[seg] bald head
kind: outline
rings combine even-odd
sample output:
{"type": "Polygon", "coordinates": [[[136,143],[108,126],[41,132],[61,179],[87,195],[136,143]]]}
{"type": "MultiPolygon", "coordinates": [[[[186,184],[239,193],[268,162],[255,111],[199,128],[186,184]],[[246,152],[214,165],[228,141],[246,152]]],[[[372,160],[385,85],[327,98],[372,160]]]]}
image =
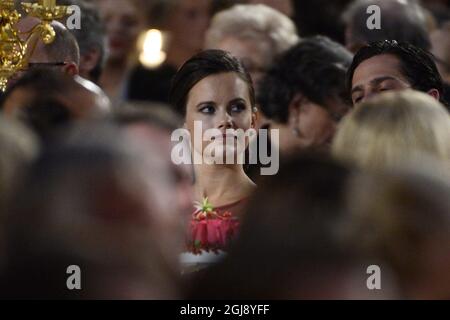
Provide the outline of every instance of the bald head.
{"type": "MultiPolygon", "coordinates": [[[[56,35],[54,41],[49,44],[44,44],[40,38],[34,37],[29,47],[36,46],[30,57],[29,61],[31,65],[36,64],[51,67],[53,66],[62,68],[62,71],[70,75],[75,75],[79,73],[80,51],[77,41],[71,33],[62,23],[54,21],[51,25],[54,29],[56,35]]],[[[18,25],[19,29],[23,32],[29,31],[39,23],[35,18],[27,17],[22,19],[18,25]]]]}

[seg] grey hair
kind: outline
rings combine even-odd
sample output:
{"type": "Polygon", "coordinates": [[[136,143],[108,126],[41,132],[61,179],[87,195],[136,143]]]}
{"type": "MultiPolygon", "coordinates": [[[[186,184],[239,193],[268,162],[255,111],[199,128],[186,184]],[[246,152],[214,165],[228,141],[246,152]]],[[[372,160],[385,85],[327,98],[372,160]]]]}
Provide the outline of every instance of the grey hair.
{"type": "Polygon", "coordinates": [[[218,43],[225,38],[230,36],[247,39],[252,39],[260,41],[264,39],[270,43],[274,56],[281,54],[294,45],[300,40],[294,23],[290,18],[274,9],[262,4],[252,5],[240,4],[218,13],[213,17],[211,25],[206,35],[206,47],[211,48],[217,47],[218,43]]]}
{"type": "Polygon", "coordinates": [[[106,62],[107,54],[107,44],[105,27],[100,17],[99,10],[95,4],[81,0],[59,0],[57,4],[70,6],[73,5],[79,6],[81,10],[81,28],[70,30],[70,31],[75,37],[78,43],[81,55],[84,55],[94,50],[98,50],[100,54],[100,58],[92,73],[93,78],[97,79],[100,75],[106,62]]]}

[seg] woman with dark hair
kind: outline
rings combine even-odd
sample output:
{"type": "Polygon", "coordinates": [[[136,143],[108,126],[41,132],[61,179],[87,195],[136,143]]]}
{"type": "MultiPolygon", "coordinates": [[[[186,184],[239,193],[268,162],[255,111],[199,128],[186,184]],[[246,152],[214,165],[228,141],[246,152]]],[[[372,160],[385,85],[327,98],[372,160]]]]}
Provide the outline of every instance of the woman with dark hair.
{"type": "Polygon", "coordinates": [[[246,200],[255,189],[255,185],[244,172],[243,164],[237,160],[244,152],[249,143],[248,138],[238,139],[238,133],[254,128],[256,119],[254,91],[250,77],[238,60],[225,51],[217,50],[207,50],[194,56],[182,66],[174,78],[170,94],[171,103],[185,118],[184,128],[189,132],[191,146],[190,150],[194,163],[195,180],[194,191],[198,204],[191,221],[189,239],[189,250],[194,253],[212,250],[216,252],[225,248],[230,240],[236,233],[241,212],[246,200]],[[197,136],[210,138],[197,140],[197,136]]]}
{"type": "Polygon", "coordinates": [[[346,98],[345,83],[346,71],[351,62],[352,56],[343,46],[323,36],[318,36],[301,40],[298,44],[283,54],[268,72],[261,83],[258,98],[258,102],[265,117],[270,120],[270,129],[275,129],[279,131],[279,150],[283,154],[302,149],[328,149],[333,138],[337,123],[350,108],[346,98]]]}

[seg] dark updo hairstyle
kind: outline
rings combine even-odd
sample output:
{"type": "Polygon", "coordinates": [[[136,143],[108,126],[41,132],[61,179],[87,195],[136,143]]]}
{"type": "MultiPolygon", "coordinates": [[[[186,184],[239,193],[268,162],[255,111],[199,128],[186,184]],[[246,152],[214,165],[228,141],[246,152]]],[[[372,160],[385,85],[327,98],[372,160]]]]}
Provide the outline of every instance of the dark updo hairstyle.
{"type": "Polygon", "coordinates": [[[349,104],[346,93],[345,82],[346,72],[352,61],[352,54],[341,45],[323,36],[316,36],[309,38],[305,38],[281,55],[277,59],[260,83],[257,100],[263,114],[270,119],[282,123],[287,123],[289,115],[289,106],[297,93],[301,93],[310,101],[329,109],[328,99],[338,99],[349,104]]]}
{"type": "Polygon", "coordinates": [[[224,73],[232,72],[239,76],[248,85],[250,99],[252,107],[255,105],[255,95],[251,77],[237,58],[233,57],[230,53],[220,50],[207,50],[199,53],[190,59],[180,68],[172,81],[172,85],[170,91],[170,102],[177,112],[185,117],[187,98],[190,91],[197,83],[208,76],[224,73]]]}

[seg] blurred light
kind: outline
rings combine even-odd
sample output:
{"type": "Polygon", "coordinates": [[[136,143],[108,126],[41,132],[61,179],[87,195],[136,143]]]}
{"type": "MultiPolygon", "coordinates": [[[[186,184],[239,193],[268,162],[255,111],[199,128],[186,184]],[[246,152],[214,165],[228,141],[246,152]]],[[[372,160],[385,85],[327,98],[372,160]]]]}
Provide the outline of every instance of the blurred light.
{"type": "Polygon", "coordinates": [[[163,63],[166,58],[166,54],[163,50],[164,40],[163,33],[159,30],[155,29],[151,29],[144,33],[142,37],[139,42],[140,52],[139,59],[142,65],[149,68],[153,68],[157,67],[163,63]]]}

